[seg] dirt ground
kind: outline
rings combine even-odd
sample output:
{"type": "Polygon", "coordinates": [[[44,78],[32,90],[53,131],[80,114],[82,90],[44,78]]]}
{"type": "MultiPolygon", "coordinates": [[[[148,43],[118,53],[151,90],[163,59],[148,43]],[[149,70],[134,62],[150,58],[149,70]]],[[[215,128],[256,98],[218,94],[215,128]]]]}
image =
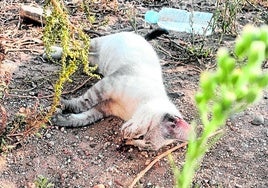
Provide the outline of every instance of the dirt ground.
{"type": "MultiPolygon", "coordinates": [[[[60,66],[43,60],[41,56],[43,51],[42,34],[42,27],[28,22],[22,22],[19,16],[19,8],[22,3],[28,4],[33,1],[23,0],[5,0],[0,2],[0,38],[1,42],[0,51],[0,99],[2,110],[2,125],[4,121],[3,108],[7,113],[7,126],[0,140],[0,187],[6,188],[21,187],[34,187],[34,183],[38,176],[42,175],[57,187],[93,187],[99,184],[109,187],[128,187],[139,172],[143,170],[155,157],[176,144],[165,147],[156,152],[139,150],[139,148],[122,146],[122,136],[119,129],[123,121],[115,117],[108,118],[88,127],[73,129],[65,129],[50,125],[33,135],[25,137],[29,128],[26,121],[28,116],[32,120],[38,118],[51,104],[52,100],[53,88],[60,66]]],[[[242,112],[235,114],[228,120],[224,135],[220,140],[206,155],[194,179],[193,187],[253,187],[264,188],[268,187],[268,92],[266,91],[257,104],[242,112]]],[[[177,105],[188,122],[199,119],[194,102],[194,95],[197,89],[200,72],[206,69],[213,69],[215,65],[215,50],[220,46],[231,47],[235,39],[234,35],[223,35],[223,41],[219,43],[221,30],[206,38],[196,36],[192,38],[189,34],[172,32],[167,36],[163,36],[151,42],[160,57],[166,88],[171,100],[177,105]],[[192,40],[197,47],[205,44],[206,49],[210,49],[208,56],[190,50],[192,40]]],[[[153,29],[144,22],[144,13],[150,9],[159,10],[162,6],[212,12],[216,10],[215,3],[204,1],[193,1],[193,5],[186,1],[129,1],[119,0],[117,5],[112,1],[105,1],[94,4],[93,9],[96,14],[96,22],[91,29],[100,33],[106,34],[129,30],[133,30],[130,21],[135,19],[138,33],[144,35],[153,29]]],[[[164,158],[156,163],[141,179],[137,187],[151,188],[156,187],[163,187],[168,188],[174,185],[173,175],[168,159],[164,158]]],[[[267,24],[268,7],[261,1],[255,4],[246,3],[237,17],[236,28],[238,33],[247,22],[257,25],[267,24]]],[[[64,91],[68,92],[67,96],[78,96],[94,83],[94,81],[85,82],[88,78],[80,71],[72,77],[73,82],[66,85],[64,91]]],[[[77,1],[67,1],[73,23],[78,23],[80,19],[84,19],[79,11],[77,1]]],[[[183,163],[186,147],[172,153],[176,163],[180,168],[183,163]]],[[[266,60],[263,65],[264,72],[268,68],[266,60]]],[[[43,1],[36,1],[39,5],[43,5],[43,1]]]]}

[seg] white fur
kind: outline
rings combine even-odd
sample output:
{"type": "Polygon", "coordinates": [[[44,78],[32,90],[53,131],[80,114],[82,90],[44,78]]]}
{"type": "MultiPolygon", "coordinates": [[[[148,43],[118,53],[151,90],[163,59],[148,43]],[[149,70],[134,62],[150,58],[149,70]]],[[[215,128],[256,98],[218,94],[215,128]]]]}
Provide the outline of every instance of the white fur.
{"type": "MultiPolygon", "coordinates": [[[[92,99],[92,106],[85,106],[89,109],[81,115],[75,115],[67,116],[71,121],[79,121],[78,125],[84,125],[83,121],[87,120],[89,122],[89,118],[92,114],[101,116],[102,115],[94,112],[96,106],[101,103],[105,103],[108,109],[105,113],[117,116],[126,121],[121,128],[125,138],[130,139],[137,138],[144,134],[144,140],[136,140],[137,145],[146,145],[147,141],[154,149],[156,149],[173,141],[167,138],[163,135],[168,133],[162,121],[165,114],[169,114],[174,117],[182,118],[180,112],[168,98],[163,82],[161,68],[158,57],[152,46],[142,37],[133,33],[127,32],[115,34],[93,39],[91,43],[90,61],[98,65],[99,71],[105,77],[98,82],[92,90],[90,89],[82,96],[78,99],[73,99],[69,104],[76,105],[74,109],[80,109],[78,103],[87,99],[92,99]],[[87,119],[84,115],[88,115],[87,119]]],[[[67,124],[66,116],[59,115],[55,119],[61,121],[63,126],[67,124]]]]}
{"type": "Polygon", "coordinates": [[[122,127],[125,138],[131,138],[138,137],[145,134],[148,131],[149,125],[151,130],[160,123],[163,114],[168,113],[181,117],[181,115],[174,105],[169,101],[163,83],[161,69],[158,56],[150,44],[142,37],[133,33],[126,32],[106,36],[92,40],[92,49],[100,56],[94,56],[92,62],[98,64],[100,71],[104,76],[108,76],[121,69],[126,65],[132,72],[123,74],[120,78],[120,84],[114,84],[115,89],[111,92],[111,96],[113,103],[111,106],[112,114],[122,118],[127,121],[122,127]]]}

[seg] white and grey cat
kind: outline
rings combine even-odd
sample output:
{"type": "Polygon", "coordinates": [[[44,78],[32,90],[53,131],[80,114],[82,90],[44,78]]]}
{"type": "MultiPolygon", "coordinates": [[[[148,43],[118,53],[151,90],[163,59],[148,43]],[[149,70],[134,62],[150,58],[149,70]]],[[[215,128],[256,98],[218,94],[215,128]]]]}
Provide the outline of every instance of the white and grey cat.
{"type": "Polygon", "coordinates": [[[163,84],[161,68],[158,57],[152,46],[142,36],[129,32],[123,32],[92,39],[91,42],[91,52],[89,58],[90,62],[97,64],[99,71],[104,77],[89,89],[81,96],[70,100],[62,99],[62,112],[55,114],[51,119],[54,125],[69,127],[77,127],[89,125],[101,119],[111,115],[119,117],[125,121],[121,129],[124,138],[129,140],[128,143],[141,147],[156,150],[176,140],[186,141],[190,131],[190,127],[183,118],[181,114],[174,104],[169,100],[163,84]]]}

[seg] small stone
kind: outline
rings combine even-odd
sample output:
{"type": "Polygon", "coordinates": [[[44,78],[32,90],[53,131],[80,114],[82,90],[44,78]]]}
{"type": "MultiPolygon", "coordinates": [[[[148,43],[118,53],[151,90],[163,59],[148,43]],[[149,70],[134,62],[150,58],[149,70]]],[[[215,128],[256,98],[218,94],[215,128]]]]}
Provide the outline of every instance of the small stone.
{"type": "Polygon", "coordinates": [[[48,143],[51,147],[55,145],[55,143],[56,142],[52,141],[48,143]]]}
{"type": "Polygon", "coordinates": [[[62,176],[63,178],[67,178],[69,176],[65,173],[63,173],[62,176]]]}
{"type": "Polygon", "coordinates": [[[104,149],[107,149],[111,144],[111,142],[108,142],[104,143],[104,149]]]}
{"type": "Polygon", "coordinates": [[[236,148],[230,147],[229,146],[226,150],[228,151],[226,152],[233,152],[235,149],[236,148]]]}
{"type": "Polygon", "coordinates": [[[146,151],[142,151],[144,152],[140,152],[142,153],[140,154],[146,158],[148,158],[149,157],[147,152],[146,151]]]}
{"type": "Polygon", "coordinates": [[[92,188],[104,188],[106,187],[102,184],[97,184],[99,185],[96,185],[92,188]]]}
{"type": "Polygon", "coordinates": [[[268,126],[268,119],[266,118],[264,118],[264,126],[268,126]]]}
{"type": "Polygon", "coordinates": [[[211,180],[210,183],[212,185],[217,185],[217,182],[215,180],[211,180]]]}
{"type": "Polygon", "coordinates": [[[62,126],[60,129],[61,132],[64,132],[65,130],[64,126],[63,128],[62,126]]]}
{"type": "Polygon", "coordinates": [[[34,96],[35,94],[35,92],[29,92],[29,95],[34,96]]]}
{"type": "Polygon", "coordinates": [[[240,145],[244,148],[248,148],[249,147],[248,144],[244,143],[243,143],[240,145]]]}
{"type": "Polygon", "coordinates": [[[236,183],[235,188],[242,188],[243,186],[239,184],[237,184],[236,183]]]}
{"type": "Polygon", "coordinates": [[[264,119],[263,115],[256,115],[252,121],[251,123],[254,125],[258,126],[259,125],[264,124],[264,119]]]}
{"type": "Polygon", "coordinates": [[[99,154],[98,157],[99,159],[103,159],[105,157],[101,154],[99,154]]]}
{"type": "Polygon", "coordinates": [[[49,133],[47,133],[46,136],[47,139],[51,138],[51,134],[49,133]]]}

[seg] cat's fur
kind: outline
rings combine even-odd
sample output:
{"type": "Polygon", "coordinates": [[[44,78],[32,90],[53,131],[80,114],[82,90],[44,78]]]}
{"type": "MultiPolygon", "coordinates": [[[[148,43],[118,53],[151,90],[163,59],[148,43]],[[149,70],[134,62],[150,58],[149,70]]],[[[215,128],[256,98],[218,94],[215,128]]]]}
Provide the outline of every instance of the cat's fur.
{"type": "Polygon", "coordinates": [[[67,111],[72,113],[59,113],[52,117],[52,122],[58,126],[71,127],[77,127],[89,125],[105,117],[112,115],[122,118],[125,122],[121,128],[124,138],[129,139],[132,144],[156,150],[176,140],[181,140],[183,141],[187,139],[190,127],[183,119],[181,114],[174,104],[170,101],[166,93],[163,83],[161,69],[158,56],[150,44],[142,37],[136,34],[129,32],[124,32],[97,38],[91,40],[91,54],[96,54],[90,56],[90,62],[97,64],[99,71],[104,77],[89,89],[82,96],[68,100],[62,99],[62,111],[67,111]]]}

